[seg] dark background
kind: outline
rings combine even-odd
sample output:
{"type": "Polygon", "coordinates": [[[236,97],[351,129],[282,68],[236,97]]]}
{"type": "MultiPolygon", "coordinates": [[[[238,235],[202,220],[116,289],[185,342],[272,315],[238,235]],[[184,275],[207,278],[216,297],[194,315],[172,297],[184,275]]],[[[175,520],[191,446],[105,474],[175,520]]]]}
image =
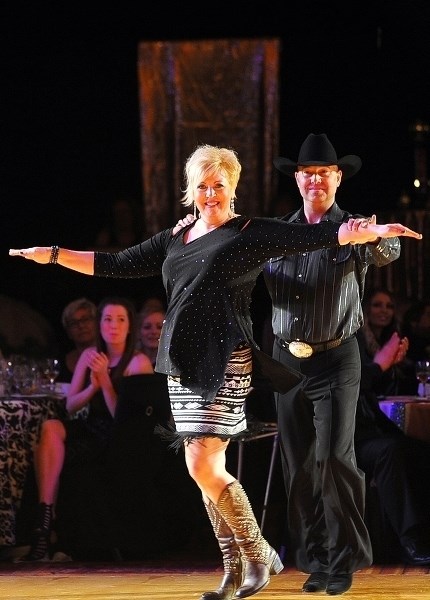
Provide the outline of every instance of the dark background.
{"type": "MultiPolygon", "coordinates": [[[[265,2],[249,3],[156,3],[114,2],[110,5],[92,2],[78,9],[74,3],[45,2],[3,3],[0,9],[2,135],[1,190],[0,293],[25,300],[48,317],[56,327],[64,304],[82,293],[97,301],[106,293],[116,291],[135,297],[138,303],[160,286],[158,280],[126,282],[100,281],[66,271],[60,267],[43,266],[6,255],[9,248],[57,244],[78,249],[88,248],[105,219],[110,203],[121,194],[142,200],[139,108],[137,78],[137,52],[139,41],[241,37],[277,37],[282,43],[280,82],[280,154],[295,159],[306,134],[327,132],[339,155],[358,154],[364,160],[360,175],[342,186],[337,197],[342,207],[367,214],[381,209],[398,207],[402,191],[411,189],[414,172],[414,144],[409,128],[416,121],[430,122],[430,45],[429,40],[430,2],[413,0],[406,2],[278,3],[265,2]]],[[[299,202],[294,182],[281,177],[279,193],[290,193],[299,202]]]]}

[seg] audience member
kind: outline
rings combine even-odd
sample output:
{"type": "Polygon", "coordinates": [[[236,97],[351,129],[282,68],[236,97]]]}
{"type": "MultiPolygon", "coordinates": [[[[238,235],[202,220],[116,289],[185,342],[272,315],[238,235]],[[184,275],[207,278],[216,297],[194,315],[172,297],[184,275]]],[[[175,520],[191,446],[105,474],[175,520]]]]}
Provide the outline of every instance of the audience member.
{"type": "Polygon", "coordinates": [[[166,303],[160,297],[156,296],[149,296],[143,303],[140,309],[140,313],[146,310],[150,310],[154,309],[159,310],[162,312],[166,312],[166,303]]]}
{"type": "Polygon", "coordinates": [[[417,385],[415,374],[413,369],[405,359],[409,345],[409,338],[401,338],[399,318],[397,317],[395,296],[387,289],[375,289],[367,292],[363,302],[363,308],[364,322],[358,333],[358,337],[361,347],[369,358],[373,360],[375,375],[371,388],[378,396],[410,394],[415,394],[417,385]],[[401,350],[402,360],[397,360],[393,362],[387,353],[395,354],[399,347],[401,350]]]}
{"type": "Polygon", "coordinates": [[[158,308],[154,305],[149,305],[149,308],[144,308],[139,312],[138,317],[137,344],[137,348],[148,356],[155,368],[160,336],[165,317],[165,310],[160,307],[158,308]]]}
{"type": "Polygon", "coordinates": [[[73,301],[66,305],[62,313],[61,321],[64,329],[69,339],[73,344],[73,348],[65,352],[64,356],[60,360],[60,373],[58,377],[58,381],[63,382],[70,382],[79,358],[84,349],[96,344],[97,330],[96,317],[97,309],[96,305],[91,301],[83,297],[73,301]]]}
{"type": "Polygon", "coordinates": [[[403,334],[409,338],[409,349],[407,354],[407,358],[412,364],[419,360],[430,360],[430,300],[425,300],[412,303],[403,316],[403,324],[402,328],[403,334]]]}
{"type": "Polygon", "coordinates": [[[148,356],[136,350],[136,323],[134,307],[128,299],[119,298],[105,298],[99,305],[97,311],[97,344],[82,351],[75,368],[66,402],[67,412],[72,415],[88,405],[88,411],[85,418],[65,420],[49,419],[42,424],[39,442],[35,452],[35,469],[39,501],[37,515],[30,550],[20,561],[31,561],[46,560],[50,555],[51,547],[50,543],[54,517],[59,520],[62,516],[56,513],[55,507],[61,475],[64,465],[81,461],[83,463],[94,460],[107,449],[112,428],[117,401],[119,383],[123,377],[154,372],[148,356]]]}
{"type": "Polygon", "coordinates": [[[403,560],[412,565],[430,565],[430,495],[428,484],[430,473],[430,444],[407,436],[379,408],[378,395],[396,393],[402,373],[398,368],[403,362],[408,349],[408,339],[399,335],[395,320],[395,305],[392,293],[382,290],[377,290],[369,294],[365,325],[357,333],[361,359],[361,379],[355,430],[355,450],[358,467],[365,473],[367,482],[376,488],[382,512],[395,534],[400,546],[403,560]]]}

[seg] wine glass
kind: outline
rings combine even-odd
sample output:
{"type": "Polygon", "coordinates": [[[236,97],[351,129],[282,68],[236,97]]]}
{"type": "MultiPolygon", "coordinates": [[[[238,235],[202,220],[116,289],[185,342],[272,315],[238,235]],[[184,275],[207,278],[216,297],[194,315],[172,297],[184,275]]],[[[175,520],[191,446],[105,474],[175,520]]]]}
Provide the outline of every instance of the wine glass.
{"type": "Polygon", "coordinates": [[[44,375],[46,376],[49,381],[49,388],[51,392],[55,392],[55,382],[60,372],[59,365],[59,360],[54,358],[47,358],[44,363],[43,370],[44,375]]]}
{"type": "Polygon", "coordinates": [[[419,383],[418,386],[418,395],[421,397],[426,397],[426,384],[430,376],[430,361],[426,360],[420,360],[415,362],[415,370],[417,379],[419,383]]]}

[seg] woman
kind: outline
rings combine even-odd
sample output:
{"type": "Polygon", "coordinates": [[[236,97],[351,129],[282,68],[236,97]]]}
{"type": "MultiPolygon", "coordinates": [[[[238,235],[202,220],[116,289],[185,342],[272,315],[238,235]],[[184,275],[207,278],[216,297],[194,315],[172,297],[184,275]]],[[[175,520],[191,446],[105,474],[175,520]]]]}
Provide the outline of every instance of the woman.
{"type": "Polygon", "coordinates": [[[153,373],[151,362],[145,354],[135,350],[135,314],[133,305],[126,298],[106,298],[97,307],[97,344],[84,350],[80,356],[73,375],[66,401],[67,412],[72,416],[87,406],[87,417],[63,421],[52,419],[45,421],[42,425],[39,442],[35,452],[34,460],[39,502],[38,511],[31,547],[28,554],[19,560],[23,561],[45,560],[50,551],[50,538],[60,478],[65,462],[86,461],[94,458],[105,450],[111,432],[118,394],[118,385],[123,377],[145,373],[153,373]]]}
{"type": "Polygon", "coordinates": [[[80,356],[84,349],[95,344],[97,333],[96,316],[97,308],[95,304],[86,298],[79,298],[67,304],[62,312],[61,321],[64,329],[69,339],[73,344],[73,348],[66,351],[60,362],[60,373],[57,381],[70,383],[77,363],[80,356]]]}
{"type": "Polygon", "coordinates": [[[162,308],[152,307],[144,308],[138,313],[137,348],[147,355],[151,361],[152,365],[155,367],[160,337],[165,317],[165,312],[162,308]]]}
{"type": "MultiPolygon", "coordinates": [[[[416,378],[413,370],[408,372],[408,366],[405,360],[409,346],[409,338],[400,336],[397,322],[395,297],[388,290],[376,289],[368,292],[363,306],[365,321],[357,336],[361,359],[361,371],[360,392],[357,406],[354,441],[357,465],[366,474],[368,506],[371,506],[368,493],[376,491],[383,515],[394,534],[394,545],[399,544],[399,559],[416,566],[430,565],[430,520],[428,508],[430,499],[427,482],[430,474],[430,445],[422,441],[408,436],[380,410],[378,399],[381,395],[398,395],[410,383],[416,391],[416,378]]],[[[381,535],[378,527],[377,535],[381,535]]],[[[391,544],[390,551],[395,547],[391,544]]]]}
{"type": "Polygon", "coordinates": [[[396,312],[396,303],[394,295],[390,291],[383,289],[374,289],[367,293],[363,302],[364,323],[357,336],[362,356],[362,364],[367,367],[362,369],[362,377],[361,390],[369,387],[377,396],[411,394],[415,394],[416,384],[415,374],[410,368],[404,357],[408,354],[409,342],[408,338],[400,335],[400,327],[396,312]]]}
{"type": "Polygon", "coordinates": [[[250,312],[251,294],[257,277],[267,259],[284,254],[347,243],[374,241],[379,237],[394,237],[404,235],[420,239],[420,235],[399,224],[376,225],[374,219],[354,219],[340,225],[331,222],[302,226],[273,219],[249,218],[235,213],[234,200],[241,169],[235,150],[202,144],[189,157],[185,166],[186,189],[182,201],[185,206],[193,205],[199,212],[199,219],[181,230],[164,230],[138,245],[115,254],[69,250],[56,247],[36,247],[10,251],[10,255],[17,255],[43,264],[56,263],[84,274],[111,277],[138,277],[162,274],[168,302],[168,306],[159,345],[156,370],[168,375],[169,392],[176,429],[175,446],[183,445],[188,471],[198,486],[223,555],[224,576],[217,591],[203,593],[202,600],[249,597],[265,587],[273,574],[279,573],[283,567],[279,556],[262,536],[246,494],[239,482],[226,469],[226,451],[229,441],[247,429],[243,403],[251,388],[251,377],[257,375],[268,380],[280,391],[298,383],[298,375],[260,351],[253,339],[250,312]]]}

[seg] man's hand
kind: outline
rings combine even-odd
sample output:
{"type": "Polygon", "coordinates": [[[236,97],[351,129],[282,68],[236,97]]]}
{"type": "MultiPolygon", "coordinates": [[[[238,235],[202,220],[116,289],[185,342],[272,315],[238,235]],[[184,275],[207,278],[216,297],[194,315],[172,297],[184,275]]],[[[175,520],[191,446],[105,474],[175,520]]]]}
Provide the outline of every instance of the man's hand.
{"type": "Polygon", "coordinates": [[[403,236],[421,240],[423,235],[411,229],[400,223],[376,224],[376,215],[369,218],[351,218],[340,226],[338,238],[341,245],[348,243],[354,244],[359,243],[374,243],[378,238],[390,238],[403,236]]]}
{"type": "MultiPolygon", "coordinates": [[[[359,231],[359,228],[363,229],[367,229],[371,225],[376,225],[376,216],[374,213],[371,217],[361,218],[350,218],[347,223],[348,229],[350,231],[359,231]]],[[[368,239],[368,243],[376,242],[380,240],[379,236],[374,236],[374,239],[368,239]]]]}
{"type": "Polygon", "coordinates": [[[194,222],[196,219],[193,214],[187,214],[185,217],[179,220],[173,229],[172,234],[174,235],[180,231],[181,229],[194,222]]]}

